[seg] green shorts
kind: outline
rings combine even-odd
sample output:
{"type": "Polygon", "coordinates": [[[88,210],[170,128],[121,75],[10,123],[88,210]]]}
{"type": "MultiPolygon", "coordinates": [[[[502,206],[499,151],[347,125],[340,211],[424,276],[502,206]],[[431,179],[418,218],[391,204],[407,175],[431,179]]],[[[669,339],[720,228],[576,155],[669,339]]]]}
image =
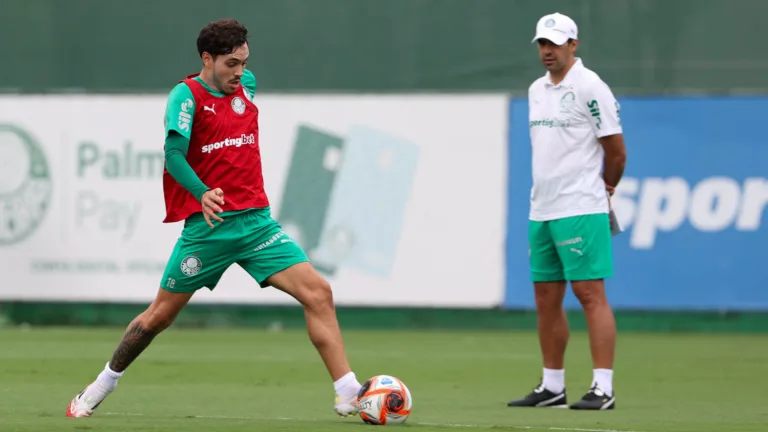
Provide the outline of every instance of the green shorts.
{"type": "Polygon", "coordinates": [[[613,268],[611,235],[608,214],[591,214],[543,222],[529,221],[529,238],[531,275],[533,282],[574,281],[603,279],[612,276],[613,268]]]}
{"type": "Polygon", "coordinates": [[[215,228],[210,228],[200,213],[194,215],[185,221],[185,225],[168,262],[160,284],[161,288],[173,292],[190,293],[204,287],[213,290],[226,270],[235,262],[254,278],[262,288],[269,286],[265,281],[272,275],[296,264],[309,261],[307,256],[300,246],[284,232],[278,222],[272,218],[269,207],[244,211],[226,216],[223,223],[213,221],[215,228]]]}

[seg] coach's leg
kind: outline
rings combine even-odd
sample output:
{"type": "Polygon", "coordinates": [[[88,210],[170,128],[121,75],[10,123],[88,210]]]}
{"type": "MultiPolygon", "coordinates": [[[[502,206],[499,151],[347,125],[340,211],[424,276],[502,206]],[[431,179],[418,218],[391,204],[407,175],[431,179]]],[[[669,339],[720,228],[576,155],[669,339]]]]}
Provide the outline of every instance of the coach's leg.
{"type": "Polygon", "coordinates": [[[567,318],[563,306],[566,284],[563,280],[554,282],[535,282],[535,296],[538,319],[538,332],[541,351],[545,369],[554,370],[564,370],[564,362],[566,349],[569,338],[569,328],[567,318]]]}
{"type": "Polygon", "coordinates": [[[513,407],[549,407],[566,405],[564,358],[569,335],[568,323],[562,305],[566,287],[563,271],[550,231],[550,222],[529,221],[530,264],[537,312],[538,334],[543,363],[542,385],[523,398],[510,401],[506,405],[513,407]]]}
{"type": "MultiPolygon", "coordinates": [[[[562,394],[565,389],[565,380],[564,359],[569,336],[568,322],[562,305],[565,294],[566,286],[563,268],[552,233],[552,225],[557,221],[539,222],[530,221],[529,226],[529,242],[531,250],[530,263],[537,311],[538,331],[539,341],[544,365],[543,374],[543,386],[555,394],[562,394]]],[[[563,397],[558,403],[566,403],[563,397]]]]}
{"type": "Polygon", "coordinates": [[[583,308],[588,328],[591,351],[593,362],[595,381],[607,394],[612,394],[612,369],[613,371],[617,329],[614,315],[605,292],[604,280],[571,281],[574,293],[579,300],[583,308]]]}
{"type": "Polygon", "coordinates": [[[570,281],[575,295],[579,299],[586,317],[593,363],[593,383],[589,392],[570,408],[596,410],[611,409],[615,407],[615,399],[613,395],[613,369],[616,338],[616,326],[614,316],[606,296],[604,280],[613,275],[612,251],[610,225],[607,214],[592,214],[565,219],[558,225],[558,249],[563,263],[566,279],[570,281]]]}

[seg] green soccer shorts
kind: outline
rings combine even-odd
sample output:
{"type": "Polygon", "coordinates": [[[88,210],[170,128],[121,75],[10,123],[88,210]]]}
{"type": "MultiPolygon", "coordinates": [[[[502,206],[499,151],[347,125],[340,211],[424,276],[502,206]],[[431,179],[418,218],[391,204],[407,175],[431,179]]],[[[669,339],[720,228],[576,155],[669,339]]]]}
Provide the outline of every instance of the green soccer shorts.
{"type": "Polygon", "coordinates": [[[542,222],[529,220],[529,239],[531,276],[533,282],[575,281],[603,279],[613,276],[613,267],[611,235],[608,214],[589,214],[542,222]]]}
{"type": "Polygon", "coordinates": [[[215,228],[211,228],[205,221],[201,213],[195,214],[185,221],[185,225],[169,259],[160,284],[161,288],[171,292],[190,293],[204,287],[213,290],[228,267],[235,263],[240,266],[264,288],[269,286],[265,281],[271,276],[298,263],[310,261],[300,246],[283,231],[279,223],[271,217],[270,208],[249,210],[223,217],[224,223],[213,221],[215,228]]]}

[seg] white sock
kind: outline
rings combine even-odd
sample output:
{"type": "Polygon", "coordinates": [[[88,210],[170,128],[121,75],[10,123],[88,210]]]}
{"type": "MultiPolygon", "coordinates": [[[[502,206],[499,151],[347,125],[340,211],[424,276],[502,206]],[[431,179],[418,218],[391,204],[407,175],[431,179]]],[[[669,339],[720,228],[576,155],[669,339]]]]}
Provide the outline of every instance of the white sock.
{"type": "Polygon", "coordinates": [[[88,386],[85,390],[80,399],[93,406],[103,400],[108,394],[114,390],[117,385],[117,380],[123,374],[112,371],[109,367],[109,363],[107,363],[104,370],[100,373],[95,382],[88,386]]]}
{"type": "Polygon", "coordinates": [[[562,392],[565,388],[564,369],[557,370],[544,368],[543,371],[543,384],[546,389],[554,393],[558,394],[562,392]]]}
{"type": "Polygon", "coordinates": [[[105,389],[112,390],[117,386],[117,382],[119,378],[123,375],[123,372],[115,372],[111,370],[108,362],[104,369],[97,378],[97,381],[103,385],[105,389]]]}
{"type": "Polygon", "coordinates": [[[335,392],[340,396],[344,398],[350,398],[356,396],[359,390],[362,386],[358,381],[354,372],[349,372],[334,382],[335,392]]]}
{"type": "Polygon", "coordinates": [[[613,396],[613,389],[612,384],[613,370],[609,369],[593,369],[593,381],[592,385],[598,384],[597,385],[606,395],[613,396]]]}

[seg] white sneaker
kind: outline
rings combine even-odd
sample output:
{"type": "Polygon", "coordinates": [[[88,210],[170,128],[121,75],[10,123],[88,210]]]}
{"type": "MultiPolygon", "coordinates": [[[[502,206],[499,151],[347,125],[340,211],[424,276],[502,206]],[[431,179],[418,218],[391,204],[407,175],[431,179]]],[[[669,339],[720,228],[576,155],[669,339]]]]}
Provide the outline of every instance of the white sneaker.
{"type": "Polygon", "coordinates": [[[97,381],[95,381],[75,397],[73,399],[67,407],[66,416],[69,417],[90,417],[94,411],[101,403],[114,389],[108,389],[97,381]],[[88,393],[87,397],[84,396],[88,393]]]}
{"type": "Polygon", "coordinates": [[[337,414],[342,417],[353,416],[357,414],[359,409],[356,395],[350,398],[344,398],[337,394],[336,396],[334,409],[337,414]]]}

